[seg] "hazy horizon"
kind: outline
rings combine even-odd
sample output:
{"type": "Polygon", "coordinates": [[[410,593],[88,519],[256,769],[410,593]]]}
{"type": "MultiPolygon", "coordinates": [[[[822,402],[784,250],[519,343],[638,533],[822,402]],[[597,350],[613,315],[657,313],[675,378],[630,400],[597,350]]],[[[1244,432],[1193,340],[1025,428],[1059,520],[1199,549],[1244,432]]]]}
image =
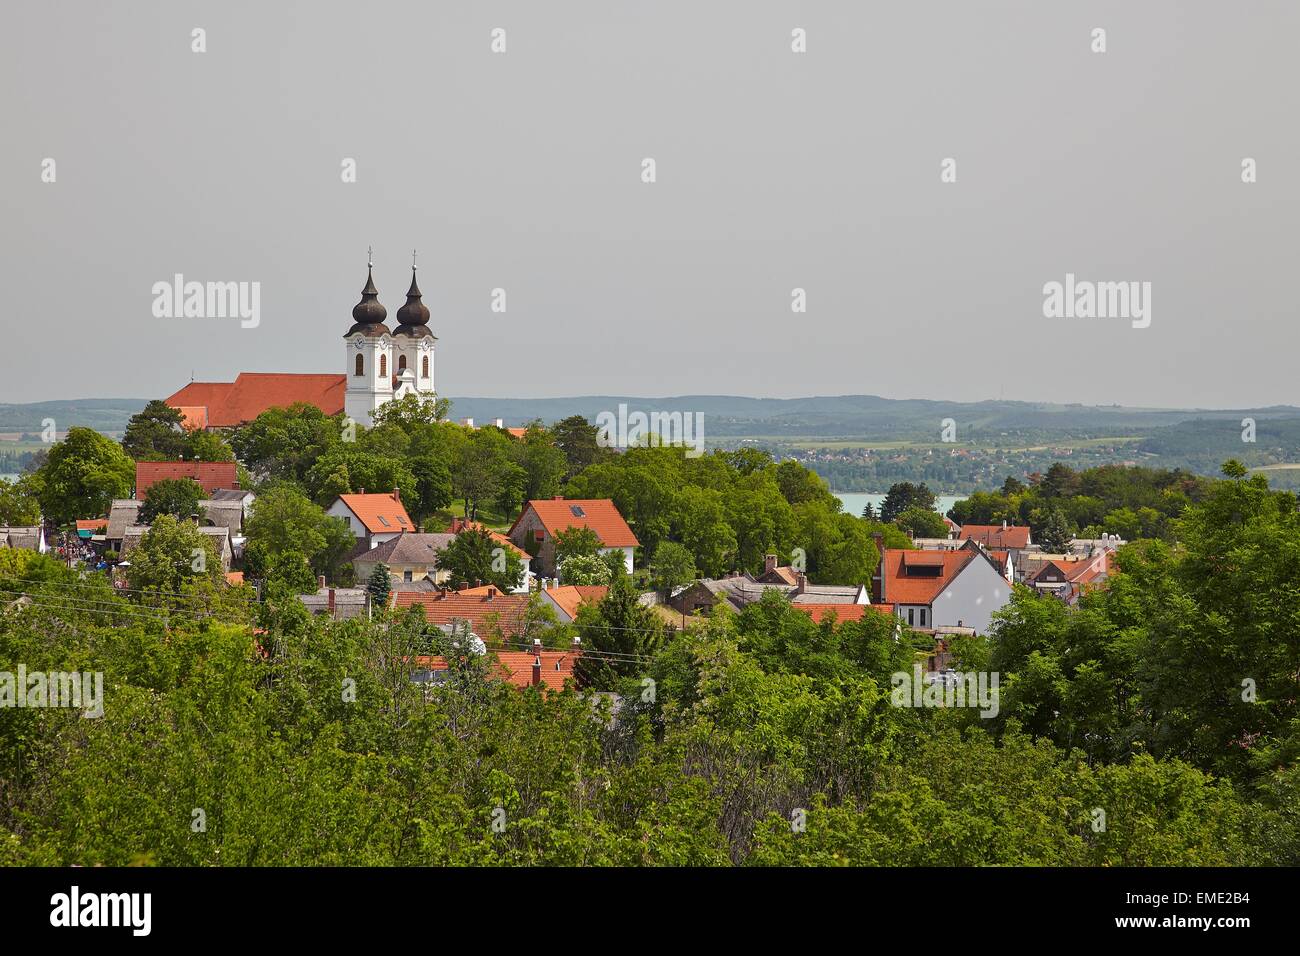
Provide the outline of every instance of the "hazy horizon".
{"type": "Polygon", "coordinates": [[[0,98],[8,134],[0,159],[0,276],[8,301],[0,403],[170,394],[191,380],[230,381],[241,371],[343,373],[344,340],[374,246],[375,280],[392,323],[409,282],[413,246],[437,344],[437,392],[477,398],[716,395],[794,397],[866,394],[1174,409],[1237,409],[1299,404],[1293,369],[1300,342],[1293,276],[1300,193],[1300,90],[1292,80],[1300,4],[1141,3],[934,2],[894,6],[571,2],[559,11],[520,1],[452,8],[411,2],[203,4],[84,2],[14,7],[0,42],[0,98]],[[1043,286],[1073,273],[1082,281],[1151,283],[1149,328],[1121,319],[1045,319],[1043,286]],[[232,318],[155,318],[151,286],[179,274],[194,282],[260,282],[260,324],[248,329],[232,318]],[[806,289],[807,313],[790,312],[793,288],[806,289]],[[807,53],[791,52],[792,29],[807,30],[807,53]],[[940,183],[941,162],[956,159],[957,182],[940,183]],[[655,158],[657,182],[641,182],[642,158],[655,158]],[[1257,161],[1258,182],[1241,182],[1244,157],[1257,161]],[[1108,31],[1105,54],[1089,49],[1096,27],[1108,31]],[[506,30],[506,53],[491,52],[493,28],[506,30]],[[205,29],[206,53],[191,52],[193,28],[205,29]],[[490,310],[495,288],[507,290],[507,312],[490,310]],[[342,182],[341,163],[356,160],[357,182],[342,182]],[[57,161],[56,181],[41,181],[46,158],[57,161]]]}

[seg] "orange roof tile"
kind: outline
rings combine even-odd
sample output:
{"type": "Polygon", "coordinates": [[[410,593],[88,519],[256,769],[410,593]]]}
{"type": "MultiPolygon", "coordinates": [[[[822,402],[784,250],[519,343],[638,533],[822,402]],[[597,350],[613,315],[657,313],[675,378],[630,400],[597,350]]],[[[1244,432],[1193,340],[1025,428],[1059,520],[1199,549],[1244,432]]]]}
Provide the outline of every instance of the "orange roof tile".
{"type": "MultiPolygon", "coordinates": [[[[556,691],[563,690],[566,681],[574,678],[573,670],[580,652],[544,649],[538,654],[528,651],[489,650],[498,663],[495,669],[499,677],[517,688],[526,688],[532,685],[534,666],[537,659],[541,658],[540,686],[556,691]]],[[[439,656],[415,658],[417,663],[436,671],[447,670],[446,660],[439,656]]]]}
{"type": "Polygon", "coordinates": [[[605,547],[636,547],[639,542],[622,516],[610,499],[556,499],[530,500],[519,518],[511,529],[511,534],[531,509],[536,514],[549,535],[553,536],[557,533],[575,527],[586,527],[594,530],[605,547]]]}
{"type": "Polygon", "coordinates": [[[814,622],[819,624],[830,615],[834,615],[839,623],[862,620],[868,611],[872,611],[888,615],[893,614],[893,604],[883,604],[866,605],[858,604],[792,604],[792,608],[808,614],[813,618],[814,622]]]}
{"type": "Polygon", "coordinates": [[[198,482],[209,495],[218,489],[238,489],[237,467],[235,462],[163,461],[136,461],[136,499],[143,499],[147,491],[155,482],[166,479],[190,478],[198,482]]]}
{"type": "Polygon", "coordinates": [[[923,553],[937,555],[942,559],[941,568],[938,574],[913,575],[904,572],[907,567],[917,567],[916,562],[907,563],[907,556],[918,552],[901,549],[886,549],[882,561],[882,571],[884,578],[883,598],[892,604],[928,605],[932,603],[954,577],[969,563],[980,556],[977,551],[965,548],[958,550],[949,550],[923,553]]]}
{"type": "Polygon", "coordinates": [[[569,618],[576,618],[579,606],[585,603],[598,603],[604,599],[608,592],[608,586],[574,586],[570,585],[553,587],[546,592],[551,598],[565,613],[569,618]]]}
{"type": "Polygon", "coordinates": [[[346,377],[341,374],[240,373],[233,383],[191,382],[165,400],[169,406],[189,410],[187,417],[198,417],[194,409],[205,408],[206,425],[214,427],[231,427],[255,418],[262,412],[274,407],[286,407],[299,402],[315,405],[329,416],[343,411],[346,377]]]}
{"type": "Polygon", "coordinates": [[[244,571],[231,571],[226,573],[225,577],[228,584],[235,586],[242,585],[244,582],[244,571]]]}
{"type": "Polygon", "coordinates": [[[90,519],[77,519],[75,528],[79,531],[89,531],[93,533],[102,530],[106,530],[108,518],[92,518],[90,519]]]}
{"type": "Polygon", "coordinates": [[[461,592],[394,591],[394,607],[402,609],[420,605],[428,622],[435,624],[449,624],[455,621],[468,621],[473,631],[481,636],[487,625],[494,622],[506,637],[517,637],[522,633],[529,597],[525,594],[502,594],[488,595],[486,585],[476,594],[461,592]]]}
{"type": "Polygon", "coordinates": [[[410,531],[418,530],[405,510],[397,493],[359,493],[339,495],[340,499],[357,517],[370,533],[380,533],[410,531]]]}

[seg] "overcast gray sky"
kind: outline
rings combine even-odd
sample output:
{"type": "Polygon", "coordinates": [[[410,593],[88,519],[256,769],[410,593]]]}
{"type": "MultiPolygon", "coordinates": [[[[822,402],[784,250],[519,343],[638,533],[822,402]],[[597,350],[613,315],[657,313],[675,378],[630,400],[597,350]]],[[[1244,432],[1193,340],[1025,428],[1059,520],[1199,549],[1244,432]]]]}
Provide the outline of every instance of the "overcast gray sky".
{"type": "Polygon", "coordinates": [[[380,298],[392,317],[404,300],[413,246],[438,345],[437,390],[451,396],[735,394],[784,397],[849,393],[964,400],[991,398],[1230,408],[1298,401],[1297,214],[1300,210],[1300,2],[1273,2],[625,2],[80,2],[11,4],[0,29],[0,270],[5,300],[0,401],[164,396],[190,380],[229,380],[240,371],[343,372],[343,335],[365,279],[366,246],[373,243],[380,298]],[[1070,272],[1085,280],[1152,282],[1151,327],[1137,330],[1125,319],[1044,319],[1042,286],[1070,272]],[[155,319],[151,286],[180,272],[189,280],[261,282],[261,326],[244,330],[236,319],[155,319]],[[792,288],[807,289],[807,314],[790,313],[792,288]],[[1241,183],[1242,158],[1258,161],[1258,183],[1241,183]],[[944,157],[957,159],[957,183],[939,182],[944,157]],[[192,28],[206,29],[207,53],[191,53],[192,28]],[[490,52],[492,28],[506,30],[507,53],[490,52]],[[793,28],[807,30],[807,53],[791,53],[793,28]],[[641,182],[642,158],[656,159],[657,183],[641,182]],[[1091,52],[1093,27],[1107,29],[1105,54],[1091,52]],[[357,160],[357,183],[341,182],[343,158],[357,160]],[[507,313],[489,310],[495,287],[507,290],[507,313]],[[40,181],[44,158],[56,159],[57,182],[40,181]]]}

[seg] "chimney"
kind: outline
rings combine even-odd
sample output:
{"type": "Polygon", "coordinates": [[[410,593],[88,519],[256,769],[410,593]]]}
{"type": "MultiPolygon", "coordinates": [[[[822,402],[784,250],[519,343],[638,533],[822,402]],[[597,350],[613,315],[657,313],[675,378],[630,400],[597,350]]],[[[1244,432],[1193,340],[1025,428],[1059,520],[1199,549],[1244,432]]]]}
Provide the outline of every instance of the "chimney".
{"type": "Polygon", "coordinates": [[[807,585],[807,581],[806,574],[800,571],[797,575],[797,580],[796,593],[801,595],[805,593],[807,585]]]}
{"type": "Polygon", "coordinates": [[[357,493],[360,494],[364,495],[366,493],[364,487],[360,487],[362,488],[359,488],[357,493]]]}
{"type": "Polygon", "coordinates": [[[328,611],[331,617],[333,617],[336,609],[335,589],[332,587],[328,589],[328,611]]]}
{"type": "Polygon", "coordinates": [[[396,502],[401,503],[400,494],[400,490],[398,487],[394,487],[393,491],[392,496],[396,502]]]}
{"type": "Polygon", "coordinates": [[[540,579],[540,590],[544,592],[548,590],[548,580],[545,576],[540,579]]]}
{"type": "Polygon", "coordinates": [[[317,577],[318,585],[318,590],[324,590],[326,586],[326,577],[322,575],[317,577]]]}
{"type": "Polygon", "coordinates": [[[1008,527],[1006,519],[1003,519],[1002,524],[1002,529],[1005,531],[1008,527]]]}
{"type": "Polygon", "coordinates": [[[487,589],[487,594],[486,599],[489,601],[493,601],[497,593],[497,590],[495,586],[489,585],[487,589]]]}
{"type": "Polygon", "coordinates": [[[764,557],[764,573],[766,574],[775,570],[777,566],[777,556],[773,554],[766,554],[764,557]]]}
{"type": "Polygon", "coordinates": [[[535,641],[534,648],[536,655],[532,666],[531,683],[532,686],[537,686],[541,684],[541,677],[542,665],[540,653],[540,643],[535,641]]]}
{"type": "Polygon", "coordinates": [[[557,501],[561,501],[565,500],[563,495],[554,495],[552,500],[557,501]]]}

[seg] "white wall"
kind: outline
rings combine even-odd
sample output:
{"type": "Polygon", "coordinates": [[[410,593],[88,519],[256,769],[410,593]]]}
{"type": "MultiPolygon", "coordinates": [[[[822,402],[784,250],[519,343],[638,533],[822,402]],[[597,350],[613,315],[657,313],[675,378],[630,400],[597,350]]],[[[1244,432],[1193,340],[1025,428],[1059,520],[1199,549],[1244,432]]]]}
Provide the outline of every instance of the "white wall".
{"type": "Polygon", "coordinates": [[[931,626],[956,626],[960,620],[963,626],[973,628],[979,633],[987,633],[991,620],[991,615],[1009,602],[1012,587],[987,560],[977,555],[933,602],[934,622],[931,626]]]}

